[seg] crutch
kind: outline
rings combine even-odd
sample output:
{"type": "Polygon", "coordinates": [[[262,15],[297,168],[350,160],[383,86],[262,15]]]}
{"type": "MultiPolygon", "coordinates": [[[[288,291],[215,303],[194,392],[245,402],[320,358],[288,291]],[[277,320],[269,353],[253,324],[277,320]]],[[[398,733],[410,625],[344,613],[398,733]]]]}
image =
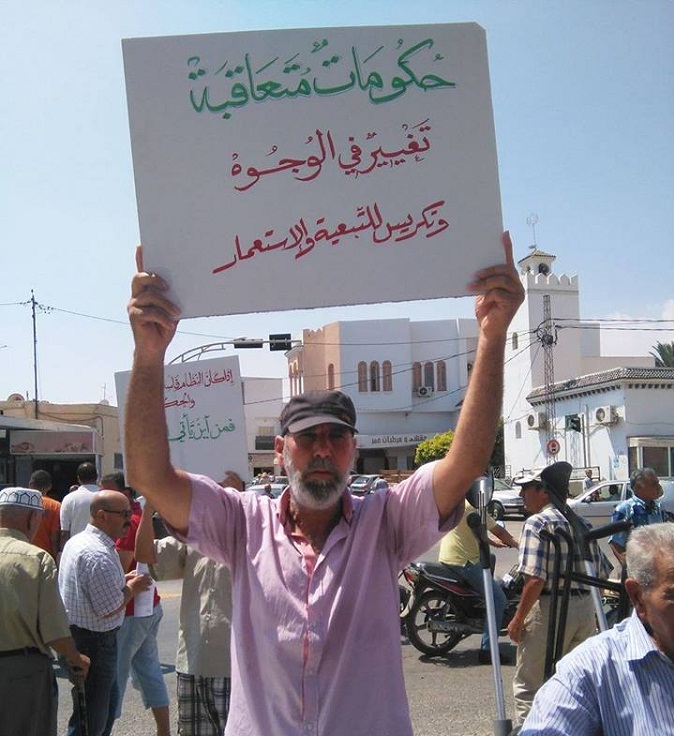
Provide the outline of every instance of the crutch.
{"type": "Polygon", "coordinates": [[[74,674],[75,706],[80,728],[80,736],[89,736],[88,717],[86,701],[85,686],[83,678],[74,674]]]}
{"type": "Polygon", "coordinates": [[[495,609],[493,593],[493,577],[491,569],[491,559],[486,524],[487,505],[493,493],[494,485],[493,475],[490,471],[488,476],[478,478],[473,484],[467,496],[467,501],[478,509],[478,513],[472,511],[467,517],[467,523],[478,541],[483,580],[483,586],[486,609],[486,619],[488,627],[493,678],[497,712],[497,718],[493,722],[494,736],[508,736],[512,729],[512,721],[506,718],[505,705],[498,640],[499,632],[496,622],[495,609]]]}

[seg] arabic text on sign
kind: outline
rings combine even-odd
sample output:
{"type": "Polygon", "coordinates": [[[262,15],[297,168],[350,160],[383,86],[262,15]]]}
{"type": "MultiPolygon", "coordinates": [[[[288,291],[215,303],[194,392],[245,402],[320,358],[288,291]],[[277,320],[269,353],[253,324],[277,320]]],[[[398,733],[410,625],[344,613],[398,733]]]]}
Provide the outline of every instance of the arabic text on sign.
{"type": "Polygon", "coordinates": [[[329,43],[327,39],[315,43],[309,54],[320,54],[307,63],[298,61],[301,51],[285,60],[278,56],[258,63],[246,52],[241,62],[234,65],[227,60],[221,61],[212,72],[197,54],[187,58],[188,80],[193,85],[189,91],[189,100],[192,108],[197,114],[210,113],[219,115],[226,120],[230,119],[233,111],[252,103],[317,96],[324,97],[347,93],[354,90],[366,93],[370,103],[377,105],[390,102],[405,94],[410,87],[424,93],[455,88],[455,83],[435,73],[435,67],[443,67],[444,55],[433,51],[435,41],[428,38],[409,46],[400,38],[397,43],[394,74],[390,75],[374,70],[368,73],[364,68],[382,60],[384,69],[392,63],[379,55],[386,50],[385,45],[364,52],[352,45],[347,54],[328,50],[329,43]]]}
{"type": "Polygon", "coordinates": [[[223,264],[213,268],[212,273],[217,274],[230,269],[238,263],[251,258],[258,254],[279,250],[294,252],[294,258],[298,259],[306,255],[322,242],[335,247],[344,236],[353,235],[356,239],[363,233],[367,233],[374,245],[390,242],[397,243],[413,238],[420,232],[428,239],[450,228],[450,223],[439,215],[445,200],[439,200],[428,205],[423,209],[419,216],[415,217],[409,212],[399,220],[384,220],[378,204],[358,207],[356,214],[357,220],[349,224],[342,222],[326,228],[325,217],[318,218],[315,223],[315,227],[308,228],[303,217],[288,229],[288,235],[278,240],[274,228],[266,231],[263,238],[256,238],[250,247],[243,246],[239,236],[235,236],[235,252],[232,258],[223,264]]]}

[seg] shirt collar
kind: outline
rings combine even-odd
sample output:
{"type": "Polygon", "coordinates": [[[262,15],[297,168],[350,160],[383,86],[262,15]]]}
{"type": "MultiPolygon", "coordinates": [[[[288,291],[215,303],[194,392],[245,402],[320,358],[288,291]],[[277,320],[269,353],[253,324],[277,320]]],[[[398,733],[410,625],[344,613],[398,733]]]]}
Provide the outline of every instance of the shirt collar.
{"type": "Polygon", "coordinates": [[[6,536],[11,537],[15,539],[24,541],[29,542],[27,536],[18,530],[6,527],[0,527],[0,536],[6,536]]]}
{"type": "MultiPolygon", "coordinates": [[[[279,499],[278,514],[280,522],[284,527],[289,518],[289,507],[291,496],[289,485],[283,492],[279,499]]],[[[345,489],[342,495],[342,516],[346,522],[350,524],[353,514],[353,500],[350,493],[345,489]]]]}
{"type": "Polygon", "coordinates": [[[661,653],[651,636],[647,632],[636,611],[633,611],[631,616],[626,626],[627,639],[626,654],[627,661],[638,661],[644,659],[652,653],[655,653],[660,656],[666,656],[661,653]]]}
{"type": "Polygon", "coordinates": [[[97,527],[89,523],[85,530],[93,534],[99,538],[105,545],[114,549],[115,545],[115,540],[103,531],[97,527]]]}

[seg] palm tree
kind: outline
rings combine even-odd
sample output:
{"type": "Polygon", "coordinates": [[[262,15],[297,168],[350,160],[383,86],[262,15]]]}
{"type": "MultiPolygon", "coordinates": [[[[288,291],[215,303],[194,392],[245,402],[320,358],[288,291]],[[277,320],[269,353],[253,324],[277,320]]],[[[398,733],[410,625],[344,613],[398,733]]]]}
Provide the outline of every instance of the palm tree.
{"type": "Polygon", "coordinates": [[[651,352],[650,355],[655,358],[655,367],[674,367],[674,342],[666,343],[657,342],[656,346],[653,347],[655,352],[651,352]]]}

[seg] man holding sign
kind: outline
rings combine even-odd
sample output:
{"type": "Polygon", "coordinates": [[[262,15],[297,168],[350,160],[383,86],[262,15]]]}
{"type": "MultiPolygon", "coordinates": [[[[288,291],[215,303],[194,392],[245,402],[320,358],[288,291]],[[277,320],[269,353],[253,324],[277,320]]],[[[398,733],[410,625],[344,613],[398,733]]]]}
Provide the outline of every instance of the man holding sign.
{"type": "Polygon", "coordinates": [[[442,460],[424,466],[396,487],[361,498],[351,497],[346,487],[355,452],[356,413],[350,398],[337,390],[294,396],[284,408],[274,450],[288,473],[289,487],[278,500],[222,488],[212,479],[183,472],[171,465],[165,422],[163,369],[165,353],[176,329],[179,311],[164,295],[169,285],[157,275],[143,272],[140,257],[128,309],[135,340],[134,360],[127,397],[125,438],[128,481],[151,501],[179,538],[231,569],[234,606],[232,628],[232,696],[226,734],[258,736],[311,734],[323,736],[410,736],[412,732],[400,657],[397,571],[434,544],[459,521],[466,491],[489,462],[501,407],[506,330],[523,299],[523,289],[514,266],[510,238],[504,235],[505,262],[479,271],[469,289],[475,294],[479,335],[476,359],[451,449],[442,460]]]}

